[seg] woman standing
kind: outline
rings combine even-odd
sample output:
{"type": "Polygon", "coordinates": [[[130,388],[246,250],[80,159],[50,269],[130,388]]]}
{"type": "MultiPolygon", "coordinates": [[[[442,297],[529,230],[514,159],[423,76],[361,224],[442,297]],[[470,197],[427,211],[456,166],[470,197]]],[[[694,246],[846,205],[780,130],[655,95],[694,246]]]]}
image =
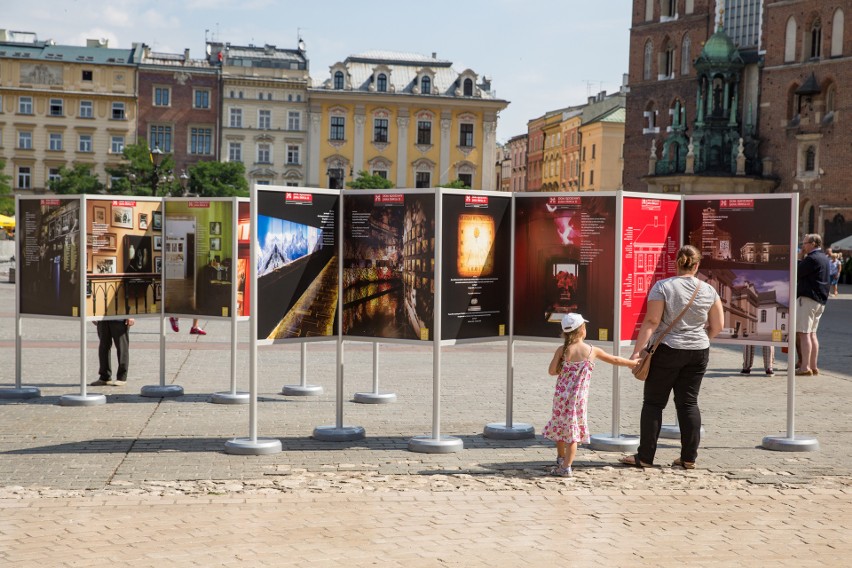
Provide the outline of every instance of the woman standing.
{"type": "Polygon", "coordinates": [[[640,422],[640,443],[636,455],[622,457],[620,463],[641,468],[653,466],[662,422],[662,413],[673,390],[678,419],[681,431],[681,455],[672,465],[689,469],[694,469],[700,440],[701,418],[698,401],[700,387],[708,362],[710,340],[721,331],[723,323],[723,308],[718,294],[712,287],[696,278],[702,254],[694,246],[686,245],[677,252],[678,275],[655,283],[649,294],[647,312],[638,334],[632,359],[638,359],[645,346],[656,342],[659,336],[689,303],[694,293],[694,299],[681,318],[663,339],[652,358],[649,373],[644,386],[643,404],[640,422]]]}

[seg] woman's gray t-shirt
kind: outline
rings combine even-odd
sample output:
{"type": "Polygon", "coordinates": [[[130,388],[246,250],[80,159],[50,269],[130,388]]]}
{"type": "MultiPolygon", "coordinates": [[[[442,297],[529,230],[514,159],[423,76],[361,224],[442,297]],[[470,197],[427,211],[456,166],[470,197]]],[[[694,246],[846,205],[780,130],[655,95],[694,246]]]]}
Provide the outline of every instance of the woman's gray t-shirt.
{"type": "Polygon", "coordinates": [[[700,286],[696,298],[683,317],[663,339],[662,343],[676,349],[698,350],[709,348],[710,342],[705,330],[709,310],[719,297],[717,292],[709,285],[693,277],[673,277],[656,282],[648,296],[648,300],[662,300],[664,304],[662,319],[650,342],[655,343],[659,336],[686,306],[691,298],[696,286],[700,286]]]}

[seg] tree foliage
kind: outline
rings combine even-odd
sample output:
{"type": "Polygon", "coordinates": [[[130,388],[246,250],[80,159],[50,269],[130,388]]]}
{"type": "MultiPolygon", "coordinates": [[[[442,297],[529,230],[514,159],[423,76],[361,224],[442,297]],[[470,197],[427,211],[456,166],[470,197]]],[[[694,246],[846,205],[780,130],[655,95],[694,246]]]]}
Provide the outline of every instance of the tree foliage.
{"type": "Polygon", "coordinates": [[[115,167],[107,167],[106,171],[113,178],[113,182],[108,191],[112,194],[127,194],[143,196],[153,195],[156,186],[156,195],[181,195],[182,191],[179,178],[174,173],[175,161],[171,154],[163,154],[160,160],[159,166],[155,168],[148,145],[145,139],[140,139],[139,144],[129,144],[124,146],[123,155],[125,162],[115,167]]]}
{"type": "Polygon", "coordinates": [[[189,178],[188,192],[205,197],[249,196],[249,190],[248,183],[245,178],[245,165],[241,162],[228,162],[202,161],[189,168],[189,178]]]}
{"type": "Polygon", "coordinates": [[[76,163],[70,168],[63,166],[59,169],[59,177],[49,182],[49,189],[57,194],[96,194],[103,193],[105,186],[93,172],[90,164],[76,163]]]}
{"type": "Polygon", "coordinates": [[[358,171],[358,177],[351,182],[346,183],[347,187],[351,189],[389,189],[395,187],[391,181],[377,174],[371,174],[365,170],[358,171]]]}
{"type": "Polygon", "coordinates": [[[470,186],[466,185],[461,179],[457,179],[453,181],[442,185],[439,187],[458,189],[470,189],[470,186]]]}
{"type": "Polygon", "coordinates": [[[0,214],[9,215],[14,215],[15,207],[15,202],[12,196],[11,176],[4,174],[5,166],[5,161],[0,160],[0,214]]]}

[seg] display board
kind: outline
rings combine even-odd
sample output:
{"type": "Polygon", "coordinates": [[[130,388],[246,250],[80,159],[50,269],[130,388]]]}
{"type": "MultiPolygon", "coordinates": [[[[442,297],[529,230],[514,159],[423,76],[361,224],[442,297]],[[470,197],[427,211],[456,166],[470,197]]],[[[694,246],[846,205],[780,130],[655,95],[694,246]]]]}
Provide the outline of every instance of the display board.
{"type": "Polygon", "coordinates": [[[162,241],[155,244],[155,250],[160,248],[164,257],[164,312],[169,314],[226,318],[232,315],[232,284],[235,250],[235,233],[233,223],[234,200],[230,198],[214,199],[204,199],[166,198],[164,204],[165,221],[162,241]]]}
{"type": "Polygon", "coordinates": [[[473,193],[441,189],[442,227],[441,335],[443,340],[459,340],[506,336],[508,332],[511,229],[511,196],[480,192],[473,193]]]}
{"type": "Polygon", "coordinates": [[[161,275],[162,269],[162,200],[157,198],[136,198],[124,200],[114,200],[85,198],[86,212],[87,316],[100,319],[116,319],[149,314],[159,314],[159,306],[162,299],[161,275]]]}
{"type": "Polygon", "coordinates": [[[435,215],[436,190],[416,190],[385,192],[359,190],[354,193],[345,192],[343,196],[344,215],[343,226],[344,252],[343,279],[343,335],[354,338],[432,341],[434,309],[435,215]]]}
{"type": "Polygon", "coordinates": [[[237,241],[237,263],[236,267],[237,273],[237,315],[247,317],[250,313],[250,288],[251,278],[248,277],[250,273],[248,268],[250,264],[251,241],[250,232],[250,201],[245,199],[238,199],[237,241]]]}
{"type": "Polygon", "coordinates": [[[81,292],[80,255],[81,247],[80,214],[81,198],[59,198],[41,199],[19,198],[16,209],[17,217],[18,249],[17,253],[19,272],[17,276],[19,300],[19,313],[73,318],[80,317],[80,296],[81,292]]]}
{"type": "Polygon", "coordinates": [[[682,241],[680,220],[681,204],[680,197],[665,199],[660,197],[634,196],[625,195],[622,200],[621,299],[621,341],[635,341],[647,310],[647,295],[654,283],[677,274],[676,257],[682,241]]]}
{"type": "Polygon", "coordinates": [[[685,242],[697,247],[703,255],[698,276],[719,292],[724,310],[723,330],[713,342],[739,344],[786,343],[789,330],[795,326],[789,319],[789,304],[794,285],[791,280],[794,245],[792,231],[794,211],[791,197],[786,194],[768,195],[691,196],[684,198],[684,232],[685,242]]]}
{"type": "Polygon", "coordinates": [[[613,277],[615,264],[616,194],[579,195],[575,194],[531,193],[515,195],[514,335],[518,337],[559,338],[561,331],[560,322],[565,313],[580,312],[587,320],[588,340],[611,341],[613,336],[615,282],[613,277]]]}
{"type": "MultiPolygon", "coordinates": [[[[257,316],[258,338],[262,340],[277,341],[292,339],[325,338],[337,333],[336,322],[339,278],[337,228],[339,192],[327,190],[257,186],[257,193],[257,316]]],[[[244,307],[249,304],[244,298],[244,307]]]]}

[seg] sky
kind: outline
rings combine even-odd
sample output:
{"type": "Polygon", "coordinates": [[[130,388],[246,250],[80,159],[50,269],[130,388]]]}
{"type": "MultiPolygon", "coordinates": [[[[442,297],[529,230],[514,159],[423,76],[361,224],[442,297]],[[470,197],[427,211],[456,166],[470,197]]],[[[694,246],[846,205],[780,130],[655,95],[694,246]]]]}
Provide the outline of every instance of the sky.
{"type": "Polygon", "coordinates": [[[129,49],[134,42],[145,43],[155,51],[178,53],[189,47],[192,59],[204,57],[205,38],[240,45],[274,45],[280,48],[296,48],[299,36],[304,40],[314,85],[328,78],[329,66],[351,55],[376,50],[426,54],[436,52],[439,59],[450,60],[459,73],[468,67],[481,76],[490,76],[496,96],[511,103],[499,116],[497,136],[499,143],[526,132],[526,122],[551,110],[581,104],[600,91],[617,92],[627,71],[632,0],[431,0],[425,3],[402,0],[325,0],[301,1],[267,0],[188,0],[148,2],[129,0],[36,0],[32,3],[3,0],[0,29],[35,32],[40,40],[52,39],[62,45],[85,45],[86,39],[108,38],[110,47],[129,49]]]}

